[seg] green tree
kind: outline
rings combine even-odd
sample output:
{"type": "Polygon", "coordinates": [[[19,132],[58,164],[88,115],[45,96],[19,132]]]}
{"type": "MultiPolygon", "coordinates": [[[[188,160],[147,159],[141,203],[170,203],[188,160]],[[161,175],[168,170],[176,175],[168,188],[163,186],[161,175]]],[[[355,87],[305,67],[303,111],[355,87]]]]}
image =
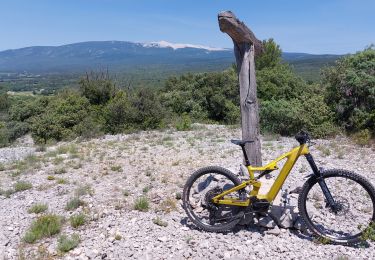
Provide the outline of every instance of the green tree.
{"type": "Polygon", "coordinates": [[[92,72],[86,74],[86,77],[82,77],[79,83],[79,87],[81,94],[89,100],[91,104],[96,105],[104,105],[114,96],[116,92],[116,88],[113,82],[109,77],[108,73],[98,73],[92,72]]]}
{"type": "Polygon", "coordinates": [[[61,93],[60,93],[52,99],[50,101],[44,112],[37,117],[33,117],[31,128],[34,139],[38,142],[44,143],[50,139],[60,141],[60,140],[69,139],[76,137],[78,133],[74,130],[87,126],[82,126],[86,118],[90,116],[90,102],[84,97],[80,96],[76,91],[67,90],[61,93]]]}
{"type": "Polygon", "coordinates": [[[138,129],[154,129],[159,127],[164,117],[164,110],[154,90],[148,89],[140,89],[133,92],[118,91],[114,98],[110,100],[104,110],[105,126],[107,132],[114,133],[120,133],[124,131],[130,131],[138,129]]]}
{"type": "Polygon", "coordinates": [[[133,111],[129,100],[127,94],[123,91],[119,91],[114,98],[110,100],[104,110],[105,126],[106,131],[114,134],[116,133],[120,133],[127,129],[131,129],[133,127],[130,125],[133,120],[132,116],[134,115],[134,111],[133,111]]]}
{"type": "Polygon", "coordinates": [[[278,45],[272,38],[267,40],[263,40],[264,52],[258,57],[257,57],[255,62],[256,66],[256,70],[260,71],[264,69],[265,68],[272,68],[280,64],[281,63],[281,59],[282,51],[279,45],[278,45]]]}
{"type": "Polygon", "coordinates": [[[7,110],[8,109],[10,104],[9,100],[8,95],[7,93],[0,93],[0,111],[5,110],[7,110]]]}
{"type": "Polygon", "coordinates": [[[327,68],[323,71],[323,84],[327,90],[326,101],[335,113],[337,122],[345,127],[348,131],[353,132],[363,129],[370,129],[374,134],[375,130],[375,49],[373,45],[364,50],[353,55],[346,56],[337,61],[335,66],[327,68]]]}

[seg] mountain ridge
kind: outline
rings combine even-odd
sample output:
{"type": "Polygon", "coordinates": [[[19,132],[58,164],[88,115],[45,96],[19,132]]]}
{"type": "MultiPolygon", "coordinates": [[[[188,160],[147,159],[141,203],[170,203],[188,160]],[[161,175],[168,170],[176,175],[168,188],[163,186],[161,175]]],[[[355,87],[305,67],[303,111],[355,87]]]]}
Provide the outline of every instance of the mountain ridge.
{"type": "MultiPolygon", "coordinates": [[[[0,51],[0,82],[7,82],[18,89],[31,89],[40,85],[44,87],[53,84],[60,87],[67,82],[71,82],[80,75],[88,71],[106,70],[123,78],[137,78],[135,84],[144,85],[159,85],[168,77],[189,72],[201,72],[220,71],[226,69],[236,61],[232,49],[219,48],[200,45],[175,43],[170,43],[165,41],[146,43],[138,43],[126,41],[88,41],[57,46],[34,46],[0,51]],[[41,84],[41,78],[29,79],[36,75],[47,75],[41,84]],[[54,75],[53,81],[49,75],[54,75]]],[[[306,80],[317,81],[320,76],[320,69],[327,65],[332,65],[340,55],[323,54],[319,55],[315,54],[284,52],[282,55],[283,61],[289,63],[296,72],[306,80]]]]}
{"type": "MultiPolygon", "coordinates": [[[[145,63],[166,64],[174,64],[184,62],[190,63],[199,62],[216,62],[221,61],[228,64],[234,62],[234,56],[231,49],[203,46],[204,45],[182,44],[170,43],[165,41],[145,43],[141,43],[125,41],[89,41],[56,46],[33,46],[16,49],[11,49],[0,52],[0,72],[18,72],[22,71],[39,72],[73,71],[86,69],[93,65],[98,65],[107,66],[115,70],[120,65],[141,65],[145,63]]],[[[315,54],[303,53],[283,52],[283,58],[286,62],[310,59],[335,59],[342,55],[326,54],[315,54]]]]}

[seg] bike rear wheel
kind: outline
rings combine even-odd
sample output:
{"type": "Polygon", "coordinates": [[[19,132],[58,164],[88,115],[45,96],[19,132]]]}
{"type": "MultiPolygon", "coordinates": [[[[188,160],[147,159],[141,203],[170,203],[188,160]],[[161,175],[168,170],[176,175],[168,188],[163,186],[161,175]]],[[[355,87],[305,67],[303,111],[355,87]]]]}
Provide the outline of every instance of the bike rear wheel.
{"type": "MultiPolygon", "coordinates": [[[[190,176],[185,185],[183,193],[183,206],[190,220],[200,229],[211,232],[223,232],[231,230],[241,219],[243,211],[243,207],[224,205],[215,204],[212,202],[212,198],[226,190],[238,185],[241,184],[241,180],[228,170],[227,169],[215,166],[212,166],[199,169],[190,176]]],[[[226,197],[239,198],[239,192],[234,192],[227,195],[226,197]]]]}
{"type": "Polygon", "coordinates": [[[333,210],[327,203],[324,195],[316,177],[310,178],[304,185],[300,194],[298,204],[300,214],[309,230],[326,242],[330,242],[344,245],[357,243],[361,241],[362,231],[375,221],[375,191],[373,185],[360,175],[344,170],[328,170],[323,173],[323,178],[335,202],[335,207],[333,210]]]}

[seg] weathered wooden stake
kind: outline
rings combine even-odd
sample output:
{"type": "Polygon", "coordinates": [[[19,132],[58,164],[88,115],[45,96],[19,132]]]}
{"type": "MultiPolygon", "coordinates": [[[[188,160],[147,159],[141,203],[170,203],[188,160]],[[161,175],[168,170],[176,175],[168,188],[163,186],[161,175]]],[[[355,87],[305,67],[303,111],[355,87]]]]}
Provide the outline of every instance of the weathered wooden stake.
{"type": "Polygon", "coordinates": [[[259,111],[257,97],[257,90],[255,70],[255,62],[254,57],[263,51],[262,43],[255,36],[252,32],[243,22],[239,21],[233,13],[229,11],[219,12],[218,16],[219,26],[221,31],[227,33],[232,38],[234,45],[234,51],[236,59],[238,76],[240,88],[240,100],[241,116],[242,138],[244,140],[254,140],[254,143],[246,144],[245,148],[252,165],[261,166],[262,162],[261,157],[261,145],[259,136],[260,132],[259,123],[259,111]]]}

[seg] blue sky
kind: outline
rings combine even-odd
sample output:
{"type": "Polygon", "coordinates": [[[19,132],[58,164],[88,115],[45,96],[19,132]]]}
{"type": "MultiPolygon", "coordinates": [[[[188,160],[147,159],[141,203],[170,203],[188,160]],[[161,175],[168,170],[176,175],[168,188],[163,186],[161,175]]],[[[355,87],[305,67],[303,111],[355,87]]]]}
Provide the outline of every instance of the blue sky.
{"type": "Polygon", "coordinates": [[[0,0],[0,50],[38,45],[56,45],[93,40],[120,40],[142,42],[157,41],[164,40],[177,43],[187,43],[207,45],[217,47],[233,47],[230,38],[219,31],[217,20],[217,13],[222,10],[231,10],[252,29],[259,39],[274,38],[284,51],[298,52],[342,54],[355,52],[370,44],[375,42],[375,0],[314,0],[309,1],[297,0],[266,0],[262,1],[218,0],[173,0],[59,0],[0,0]]]}

